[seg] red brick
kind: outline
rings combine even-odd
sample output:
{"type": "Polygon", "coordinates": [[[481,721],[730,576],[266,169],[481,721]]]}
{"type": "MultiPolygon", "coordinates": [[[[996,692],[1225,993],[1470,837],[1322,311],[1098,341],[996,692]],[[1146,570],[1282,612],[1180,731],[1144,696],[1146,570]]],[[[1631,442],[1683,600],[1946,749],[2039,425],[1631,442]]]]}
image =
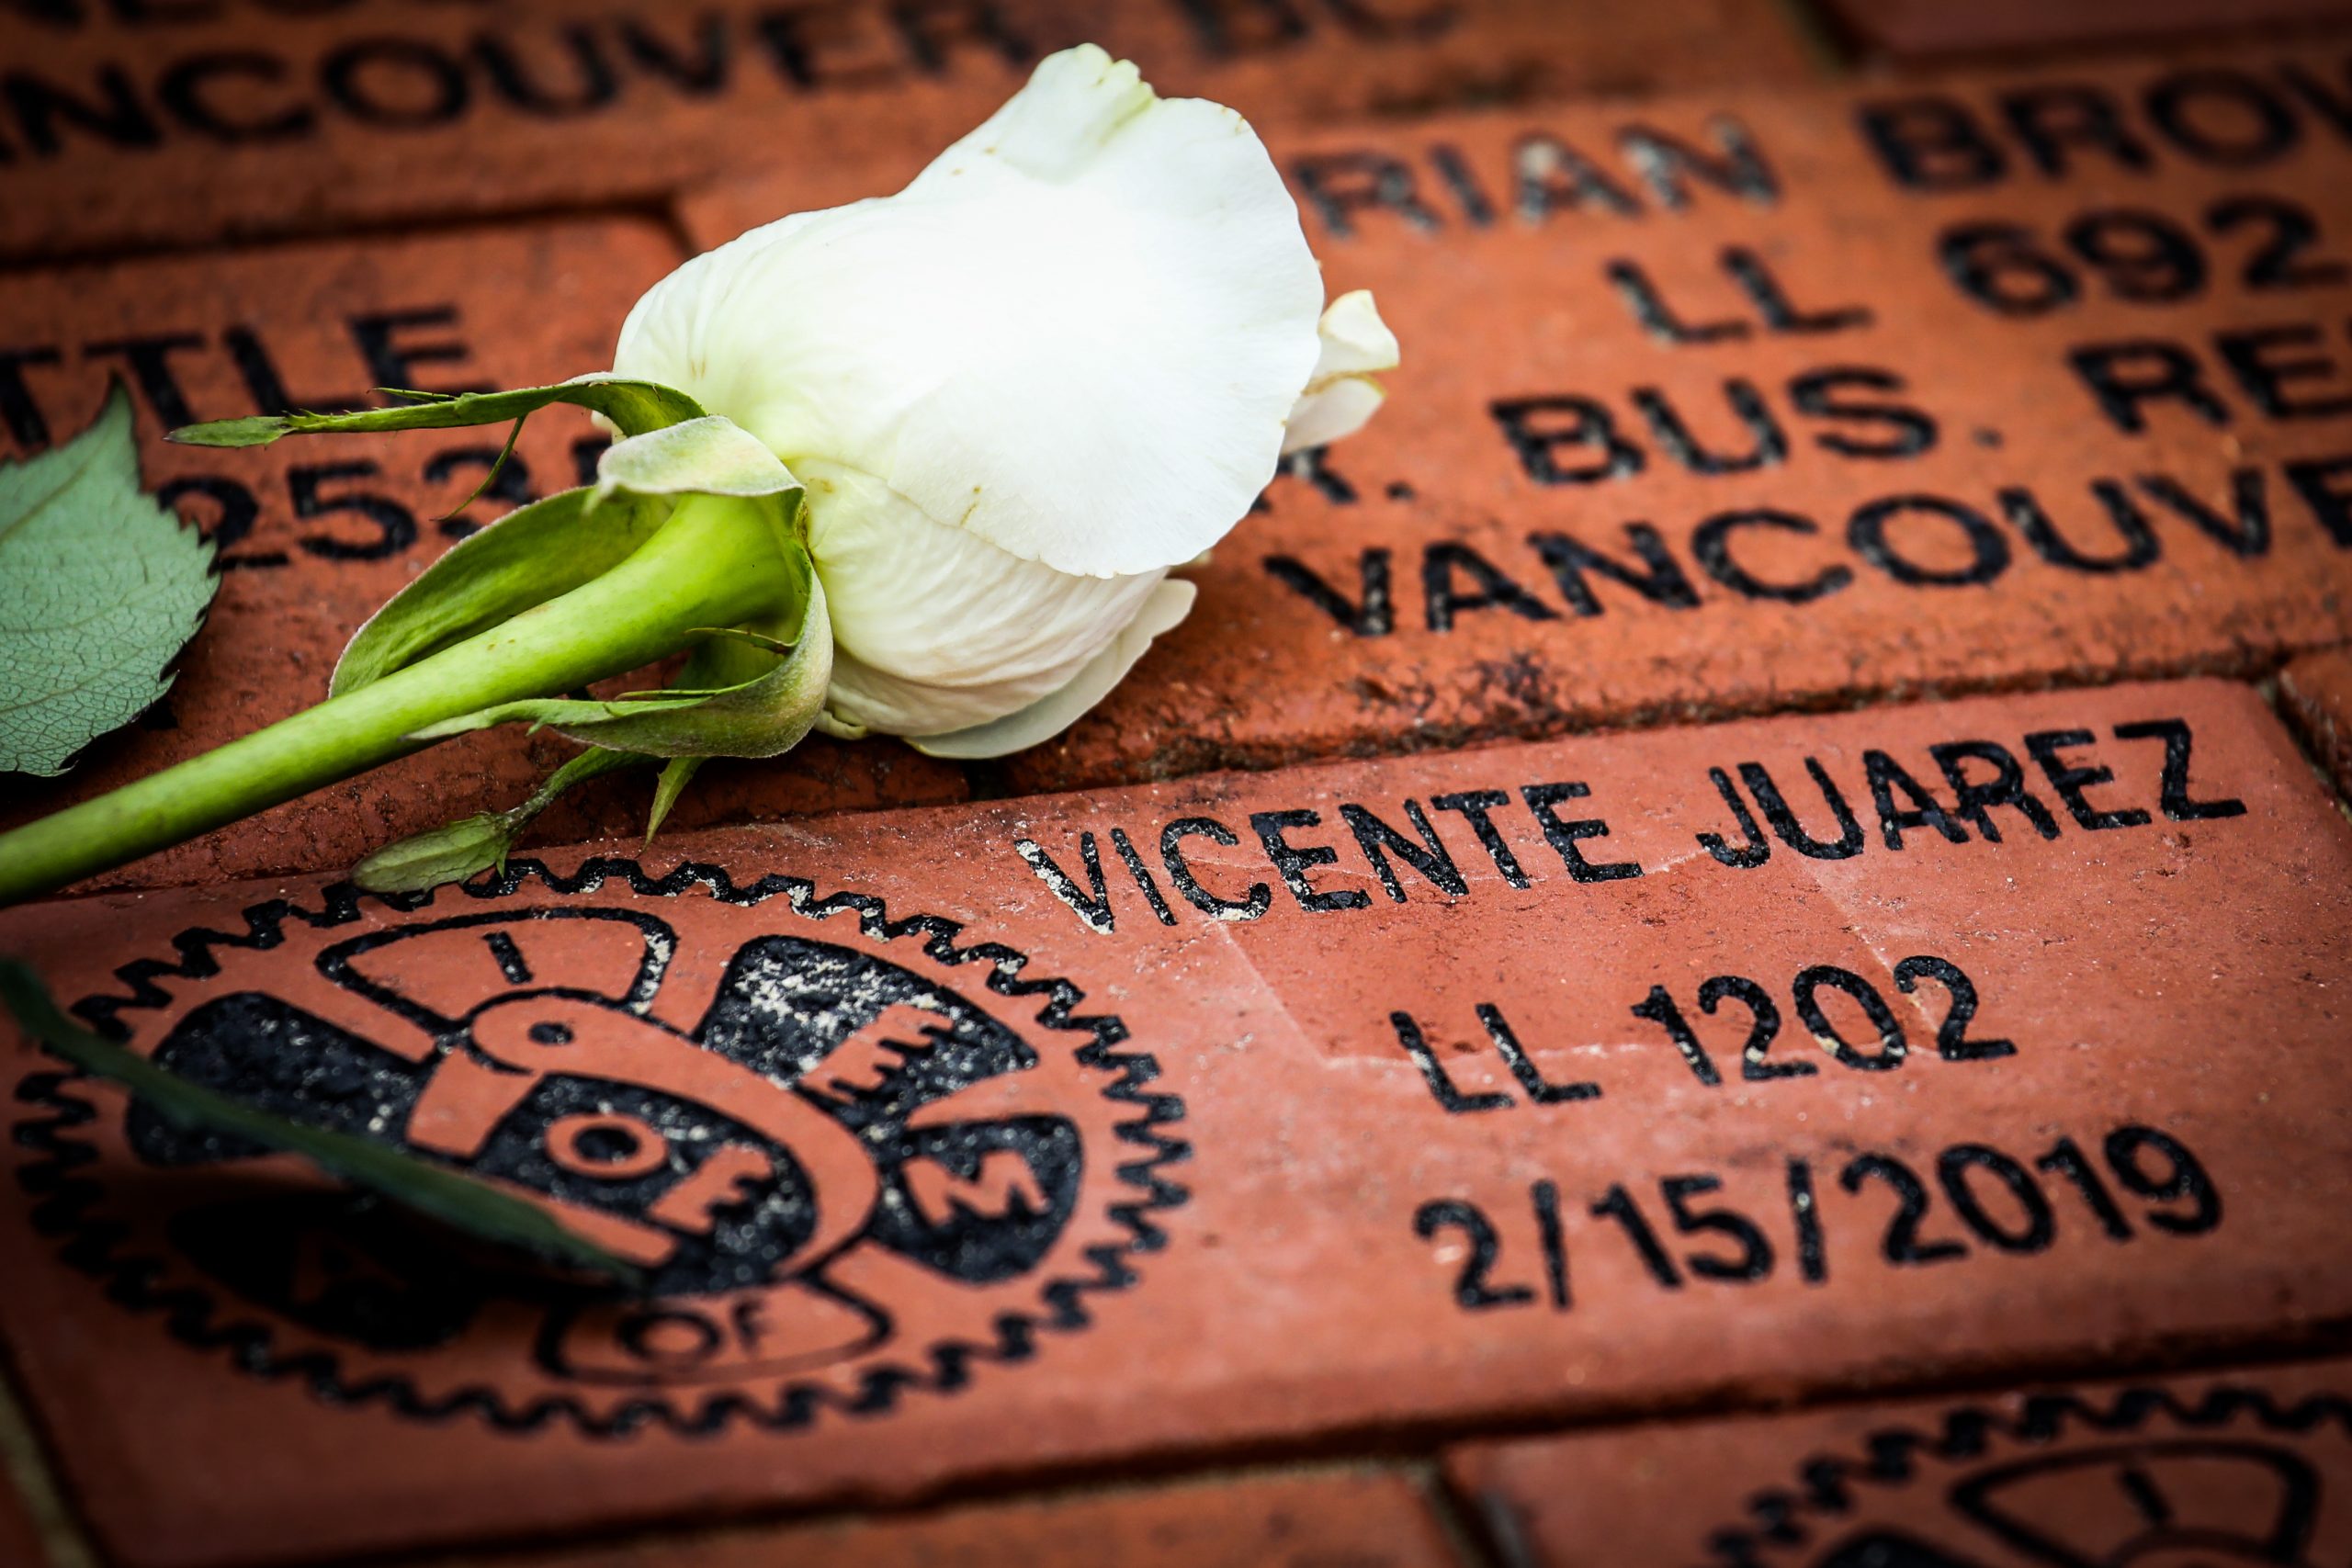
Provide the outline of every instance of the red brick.
{"type": "Polygon", "coordinates": [[[2352,1364],[2339,1362],[1986,1393],[1960,1399],[1860,1406],[1781,1418],[1697,1423],[1471,1447],[1453,1455],[1450,1474],[1514,1563],[1532,1568],[1598,1568],[1604,1564],[2008,1564],[2346,1561],[2352,1542],[2352,1364]]]}
{"type": "Polygon", "coordinates": [[[298,17],[266,0],[212,0],[123,17],[105,0],[68,0],[0,19],[0,56],[17,69],[0,107],[0,206],[10,214],[0,252],[45,254],[117,245],[175,245],[432,216],[657,200],[688,182],[791,162],[820,164],[881,148],[938,148],[984,118],[1044,51],[1088,38],[1137,60],[1169,90],[1210,95],[1261,116],[1385,112],[1551,93],[1799,73],[1805,57],[1782,12],[1734,0],[1606,0],[1564,11],[1544,0],[1165,0],[1075,7],[1048,0],[906,6],[860,0],[784,6],[737,0],[688,12],[640,0],[584,16],[559,0],[527,0],[495,10],[364,0],[298,17]]]}
{"type": "MultiPolygon", "coordinates": [[[[1113,697],[1063,739],[1012,760],[1009,778],[1027,789],[1684,716],[1843,704],[1860,696],[2204,670],[2252,670],[2352,632],[2352,521],[2335,537],[2290,482],[2290,466],[2345,457],[2343,416],[2267,419],[2222,366],[2222,333],[2243,355],[2327,361],[2287,397],[2333,405],[2352,388],[2352,147],[2287,85],[2287,72],[2335,73],[2348,59],[2341,43],[2297,61],[2264,51],[2212,57],[2200,78],[2158,65],[1972,78],[1928,95],[1993,139],[2008,176],[1985,189],[1902,190],[1864,143],[1857,117],[1919,99],[1926,88],[1689,99],[1364,128],[1276,141],[1332,290],[1371,286],[1402,341],[1405,362],[1374,425],[1329,456],[1351,502],[1285,476],[1200,572],[1200,604],[1113,697]],[[1939,237],[1960,224],[2020,224],[2046,249],[2086,212],[2147,211],[2189,233],[2210,276],[2192,299],[2169,304],[2118,299],[2078,262],[2064,263],[2082,297],[2040,316],[2006,318],[1964,297],[1937,261],[1939,237]],[[2113,428],[2066,356],[2083,345],[2145,339],[2177,344],[2213,389],[2222,425],[2181,406],[2148,406],[2142,434],[2113,428]],[[2209,109],[2230,84],[2260,93],[2295,128],[2296,146],[2225,170],[2190,158],[2152,127],[2147,99],[2209,109]],[[2149,169],[2065,148],[2061,177],[2042,178],[2005,124],[2026,92],[2072,83],[2094,89],[2149,169]],[[1645,127],[1722,157],[1714,130],[1740,126],[1778,194],[1747,197],[1689,180],[1680,209],[1664,205],[1623,145],[1645,127]],[[1635,213],[1588,204],[1527,220],[1507,178],[1522,145],[1585,157],[1635,213]],[[1518,415],[1555,483],[1515,452],[1498,401],[1591,399],[1639,455],[1640,471],[1612,474],[1598,445],[1536,441],[1578,417],[1562,409],[1518,415]],[[2024,490],[2056,530],[2048,554],[2130,558],[2094,488],[2105,480],[2144,517],[2158,559],[2104,574],[2053,562],[2004,508],[2003,491],[2024,490]],[[1752,396],[1786,453],[1742,471],[1694,474],[1640,410],[1654,396],[1715,453],[1740,459],[1759,450],[1730,400],[1752,396]],[[2239,277],[2271,231],[2262,213],[2316,225],[2326,282],[2247,290],[2239,277]],[[1668,344],[1639,322],[1611,267],[1633,267],[1690,332],[1714,326],[1721,340],[1668,344]],[[1588,570],[1581,609],[1532,542],[1541,534],[1596,550],[1642,586],[1588,570]],[[1382,159],[1396,160],[1423,220],[1331,203],[1334,192],[1371,190],[1382,159]],[[1736,280],[1747,267],[1764,269],[1813,331],[1769,331],[1736,280]],[[2236,552],[2185,514],[2203,505],[2230,534],[2235,484],[2267,510],[2267,534],[2236,552]],[[1936,440],[1910,457],[1854,455],[1913,441],[1893,409],[1922,410],[1936,440]],[[2255,195],[2289,208],[2239,207],[2216,236],[2207,214],[2255,195]],[[1965,518],[1902,509],[1910,495],[1947,498],[1965,518]],[[1849,542],[1880,515],[1889,559],[1849,542]],[[1385,570],[1385,609],[1363,612],[1367,575],[1385,570]],[[1770,592],[1812,585],[1819,596],[1792,604],[1770,592]],[[1849,308],[1871,320],[1828,331],[1849,308]]],[[[686,212],[706,244],[797,203],[787,182],[716,193],[686,212]]],[[[2091,243],[2131,244],[2111,224],[2091,243]]]]}
{"type": "Polygon", "coordinates": [[[2341,793],[2352,798],[2352,650],[2337,649],[2300,658],[2281,671],[2279,687],[2283,708],[2295,725],[2312,756],[2328,773],[2341,793]]]}
{"type": "Polygon", "coordinates": [[[1272,1472],[1221,1481],[967,1506],[933,1515],[857,1517],[808,1526],[741,1530],[690,1538],[655,1538],[550,1558],[533,1568],[658,1568],[690,1561],[700,1568],[772,1568],[781,1563],[853,1563],[867,1568],[1450,1568],[1462,1561],[1448,1545],[1418,1484],[1393,1471],[1348,1470],[1272,1472]]]}
{"type": "Polygon", "coordinates": [[[2352,11],[2342,0],[1991,0],[1958,6],[1937,0],[1825,0],[1828,11],[1861,48],[1901,63],[1921,62],[1951,56],[2087,45],[2108,45],[2174,36],[2344,22],[2352,11]]]}
{"type": "Polygon", "coordinates": [[[0,1562],[24,1568],[42,1568],[52,1561],[34,1522],[28,1506],[5,1476],[0,1475],[0,1562]]]}
{"type": "Polygon", "coordinates": [[[307,1558],[789,1504],[853,1506],[966,1485],[1391,1433],[2106,1366],[2163,1351],[2310,1340],[2352,1314],[2352,1263],[2335,1241],[2352,1187],[2352,1100],[2338,1071],[2352,943],[2352,829],[2251,688],[2201,681],[1796,717],[665,839],[637,874],[578,850],[411,911],[345,901],[307,881],[74,900],[11,913],[0,931],[95,1021],[231,1089],[541,1179],[523,1155],[553,1124],[566,1172],[645,1148],[576,1115],[663,1116],[675,1147],[714,1152],[684,1195],[564,1174],[553,1189],[655,1269],[656,1306],[602,1309],[387,1217],[352,1213],[279,1162],[230,1163],[126,1122],[112,1089],[55,1081],[22,1055],[0,1205],[0,1319],[86,1517],[130,1568],[307,1558]],[[1695,835],[1739,836],[1709,771],[1780,786],[1813,834],[1838,839],[1808,758],[1858,814],[1851,855],[1724,864],[1695,835]],[[2054,838],[2018,806],[1904,830],[1892,851],[1864,777],[1901,769],[1955,813],[1933,747],[1977,781],[2012,759],[2054,838]],[[1389,851],[1396,903],[1346,826],[1352,805],[1410,836],[1414,801],[1459,869],[1452,897],[1389,851]],[[1024,859],[1085,875],[1090,833],[1111,908],[1085,919],[1024,859]],[[752,1182],[764,1218],[694,1240],[723,1177],[752,1182]],[[1440,796],[1482,790],[1521,888],[1440,796]],[[1883,1255],[1907,1172],[1927,1211],[1904,1265],[1883,1255]],[[1661,995],[1686,1019],[1721,1082],[1703,1084],[1659,1024],[1661,995]],[[1353,907],[1307,913],[1257,834],[1280,834],[1309,894],[1353,907]],[[1751,1081],[1748,995],[1787,1019],[1751,1081]],[[1548,1191],[1559,1213],[1565,1308],[1555,1300],[1540,1214],[1548,1191]],[[1851,1065],[1883,1048],[1871,1004],[1907,1043],[1891,1071],[1851,1065]],[[551,1021],[571,1032],[574,1077],[529,1030],[551,1021]],[[1562,850],[1645,874],[1577,882],[1562,850]],[[1263,918],[1209,919],[1189,897],[1253,900],[1263,918]],[[1463,1108],[1449,1111],[1408,1048],[1409,1029],[1463,1108]],[[1124,867],[1124,843],[1149,868],[1165,925],[1124,867]],[[1659,1238],[1655,1273],[1632,1241],[1632,1214],[1659,1238]],[[2086,829],[2033,749],[2081,794],[2086,829]]]}
{"type": "MultiPolygon", "coordinates": [[[[76,432],[100,404],[111,373],[137,393],[145,480],[218,534],[248,507],[206,628],[188,650],[165,710],[94,748],[75,771],[54,784],[13,781],[0,820],[17,822],[144,775],[323,699],[334,660],[358,624],[452,541],[443,518],[480,482],[504,429],[288,439],[263,451],[217,452],[165,445],[162,434],[176,423],[266,412],[279,396],[301,407],[363,406],[374,386],[420,384],[426,389],[537,384],[610,365],[611,344],[628,305],[677,260],[670,240],[647,223],[567,223],[421,241],[294,248],[183,261],[153,260],[14,276],[0,303],[0,438],[9,455],[76,432]],[[149,386],[128,352],[100,346],[136,339],[175,346],[146,349],[149,386]]],[[[521,799],[572,746],[513,731],[440,748],[99,878],[99,886],[149,886],[343,867],[396,836],[521,799]]],[[[811,743],[785,766],[720,765],[707,769],[680,808],[695,822],[962,796],[961,773],[898,747],[811,743]]],[[[541,494],[577,482],[586,416],[562,408],[533,417],[503,481],[541,494]]],[[[558,840],[628,830],[651,795],[649,775],[589,784],[541,823],[558,840]]],[[[466,511],[476,522],[505,508],[489,498],[466,511]]]]}

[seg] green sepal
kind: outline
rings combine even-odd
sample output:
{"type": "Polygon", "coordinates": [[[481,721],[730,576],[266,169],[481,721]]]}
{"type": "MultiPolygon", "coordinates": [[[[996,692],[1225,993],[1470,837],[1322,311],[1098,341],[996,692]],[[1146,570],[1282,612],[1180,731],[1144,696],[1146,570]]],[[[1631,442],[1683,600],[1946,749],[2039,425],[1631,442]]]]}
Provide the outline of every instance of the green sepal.
{"type": "Polygon", "coordinates": [[[519,508],[451,547],[361,626],[337,663],[330,694],[343,695],[570,591],[617,566],[666,522],[674,497],[700,493],[768,501],[781,545],[794,536],[802,487],[779,460],[745,431],[720,417],[702,416],[619,441],[601,455],[594,486],[567,491],[519,508]]]}
{"type": "Polygon", "coordinates": [[[635,1283],[642,1278],[635,1268],[568,1229],[544,1209],[459,1173],[373,1139],[325,1130],[273,1115],[187,1079],[74,1022],[58,1006],[31,969],[17,960],[0,958],[0,1001],[27,1032],[82,1071],[122,1084],[163,1117],[183,1129],[228,1135],[304,1157],[326,1172],[475,1236],[521,1248],[560,1263],[590,1268],[635,1283]]]}
{"type": "Polygon", "coordinates": [[[351,880],[365,891],[380,895],[425,892],[444,885],[460,883],[481,872],[503,864],[512,847],[515,833],[504,812],[483,812],[408,837],[374,851],[352,866],[351,880]]]}
{"type": "Polygon", "coordinates": [[[484,871],[503,867],[515,841],[529,823],[571,787],[602,774],[655,761],[645,754],[594,748],[564,762],[525,801],[503,811],[480,813],[383,846],[360,861],[350,873],[354,882],[366,891],[381,894],[424,892],[444,885],[461,882],[484,871]]]}
{"type": "Polygon", "coordinates": [[[511,458],[526,421],[519,417],[513,422],[498,453],[472,491],[463,499],[435,521],[446,524],[457,518],[477,500],[489,491],[511,458]]]}
{"type": "Polygon", "coordinates": [[[707,759],[700,756],[688,755],[673,758],[664,766],[658,781],[655,795],[649,814],[644,840],[649,846],[658,834],[671,811],[687,785],[707,759]]]}
{"type": "Polygon", "coordinates": [[[417,400],[386,408],[333,413],[296,412],[279,416],[252,416],[181,427],[168,435],[174,443],[209,447],[237,448],[267,446],[287,434],[342,432],[362,433],[465,427],[519,420],[552,403],[567,403],[602,413],[628,437],[705,416],[706,411],[688,394],[658,383],[598,372],[551,386],[482,393],[435,394],[381,389],[417,400]]]}
{"type": "Polygon", "coordinates": [[[717,495],[748,499],[784,495],[802,490],[801,484],[774,454],[753,435],[722,416],[705,416],[629,437],[610,446],[601,455],[590,505],[598,507],[616,491],[645,496],[717,495]]]}
{"type": "Polygon", "coordinates": [[[699,647],[673,689],[631,693],[610,700],[566,698],[529,699],[497,705],[420,729],[413,739],[435,740],[509,722],[548,728],[581,742],[668,758],[721,756],[765,759],[787,751],[808,733],[821,711],[832,664],[832,643],[821,587],[797,545],[790,549],[806,588],[793,626],[776,626],[788,638],[744,629],[713,631],[699,647]]]}
{"type": "Polygon", "coordinates": [[[854,742],[868,739],[872,732],[869,727],[845,718],[829,709],[819,715],[815,727],[819,732],[836,739],[854,742]]]}
{"type": "Polygon", "coordinates": [[[618,564],[652,536],[668,515],[667,503],[623,496],[590,510],[591,491],[580,487],[521,506],[455,545],[366,621],[344,650],[331,680],[330,695],[344,695],[588,582],[618,564]]]}

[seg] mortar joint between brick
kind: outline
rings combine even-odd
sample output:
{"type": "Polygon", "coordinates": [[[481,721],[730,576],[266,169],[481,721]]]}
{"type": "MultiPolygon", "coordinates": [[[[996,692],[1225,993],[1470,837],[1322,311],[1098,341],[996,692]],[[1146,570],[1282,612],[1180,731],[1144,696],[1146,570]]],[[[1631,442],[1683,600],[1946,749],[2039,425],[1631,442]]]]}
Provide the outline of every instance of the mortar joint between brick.
{"type": "Polygon", "coordinates": [[[1835,81],[1854,77],[1860,59],[1859,41],[1827,6],[1826,0],[1775,0],[1775,6],[1794,35],[1809,64],[1825,79],[1835,81]]]}
{"type": "Polygon", "coordinates": [[[1494,1518],[1481,1498],[1458,1492],[1450,1478],[1442,1455],[1408,1468],[1453,1553],[1467,1568],[1535,1568],[1520,1534],[1511,1524],[1494,1518]]]}
{"type": "MultiPolygon", "coordinates": [[[[2290,682],[2284,663],[2256,683],[2257,692],[2275,714],[2325,792],[2347,818],[2352,820],[2352,793],[2338,780],[2332,757],[2323,751],[2324,739],[2301,704],[2289,690],[2290,682]]],[[[2351,643],[2320,652],[2337,652],[2352,658],[2351,643]]]]}
{"type": "Polygon", "coordinates": [[[212,257],[265,255],[276,251],[324,244],[407,242],[489,235],[547,225],[637,222],[659,231],[684,260],[701,248],[688,241],[673,196],[634,200],[548,204],[315,226],[301,224],[233,231],[188,243],[156,242],[0,254],[0,284],[26,276],[92,266],[155,260],[201,261],[212,257]]]}

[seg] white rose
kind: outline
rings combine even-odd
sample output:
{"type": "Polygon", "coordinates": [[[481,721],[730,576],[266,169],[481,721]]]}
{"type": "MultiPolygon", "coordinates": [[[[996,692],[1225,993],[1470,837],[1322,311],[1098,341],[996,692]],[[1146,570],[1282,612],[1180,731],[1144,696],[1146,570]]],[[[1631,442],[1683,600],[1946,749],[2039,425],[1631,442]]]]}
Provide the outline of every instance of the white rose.
{"type": "Polygon", "coordinates": [[[689,262],[642,298],[621,330],[615,373],[673,385],[754,434],[808,486],[808,544],[824,587],[835,643],[828,727],[899,734],[937,755],[997,756],[1057,734],[1114,687],[1156,637],[1183,619],[1194,591],[1167,573],[1217,543],[1244,514],[1285,451],[1325,443],[1361,427],[1381,398],[1370,376],[1397,363],[1397,346],[1364,292],[1344,296],[1321,316],[1322,285],[1290,197],[1262,144],[1238,113],[1205,100],[1159,100],[1132,66],[1085,45],[1047,58],[1019,94],[895,196],[780,220],[689,262]]]}

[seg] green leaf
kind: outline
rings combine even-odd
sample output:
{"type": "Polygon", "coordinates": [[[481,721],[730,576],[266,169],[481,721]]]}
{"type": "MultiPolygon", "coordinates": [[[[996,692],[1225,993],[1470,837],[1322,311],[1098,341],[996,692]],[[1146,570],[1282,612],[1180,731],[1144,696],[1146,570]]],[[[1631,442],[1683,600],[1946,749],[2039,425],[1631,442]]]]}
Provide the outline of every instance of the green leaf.
{"type": "Polygon", "coordinates": [[[553,386],[493,392],[450,395],[390,391],[420,400],[388,408],[335,413],[298,412],[281,416],[255,416],[186,426],[170,433],[172,442],[200,446],[239,448],[269,445],[286,434],[333,432],[376,432],[463,427],[515,421],[553,403],[568,403],[601,412],[628,437],[705,416],[705,411],[687,394],[657,383],[599,373],[580,377],[553,386]]]}
{"type": "Polygon", "coordinates": [[[335,1178],[364,1188],[469,1234],[634,1281],[639,1276],[633,1267],[571,1232],[541,1207],[389,1145],[274,1116],[182,1077],[136,1053],[77,1025],[61,1010],[33,971],[20,961],[0,957],[0,1001],[28,1032],[77,1068],[123,1085],[177,1126],[195,1131],[224,1134],[302,1156],[335,1178]]]}
{"type": "Polygon", "coordinates": [[[21,463],[0,463],[0,773],[62,774],[83,746],[139,716],[170,688],[169,664],[198,630],[216,589],[212,546],[141,489],[130,400],[118,385],[95,425],[62,446],[21,463]]]}
{"type": "Polygon", "coordinates": [[[618,564],[654,534],[668,514],[667,503],[623,497],[589,511],[590,491],[575,488],[518,508],[451,547],[364,623],[344,651],[331,682],[331,694],[341,696],[585,583],[618,564]]]}
{"type": "Polygon", "coordinates": [[[832,662],[832,642],[820,584],[797,545],[792,547],[805,589],[788,629],[797,639],[785,655],[781,637],[741,629],[709,633],[673,689],[630,693],[612,700],[568,698],[528,699],[504,704],[421,728],[412,738],[430,741],[504,723],[528,723],[583,742],[667,758],[721,756],[760,758],[780,755],[803,739],[821,712],[832,662]]]}
{"type": "Polygon", "coordinates": [[[485,870],[502,866],[523,829],[571,786],[604,773],[656,761],[647,755],[594,747],[563,763],[527,800],[504,811],[477,814],[398,841],[371,852],[352,869],[353,881],[373,894],[424,892],[446,884],[460,882],[485,870]]]}

